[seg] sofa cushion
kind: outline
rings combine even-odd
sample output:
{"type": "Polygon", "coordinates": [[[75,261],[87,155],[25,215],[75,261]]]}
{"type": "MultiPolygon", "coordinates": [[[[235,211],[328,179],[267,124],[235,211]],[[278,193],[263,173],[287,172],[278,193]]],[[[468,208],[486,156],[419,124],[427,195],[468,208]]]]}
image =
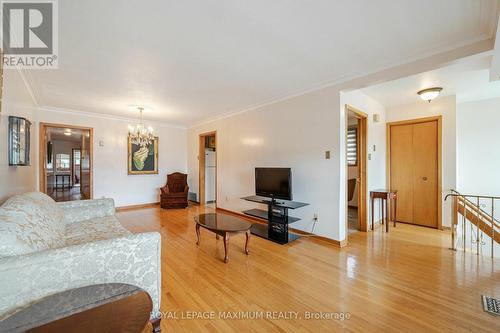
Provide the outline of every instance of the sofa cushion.
{"type": "Polygon", "coordinates": [[[37,192],[32,192],[11,197],[0,207],[0,257],[24,254],[62,246],[65,244],[64,236],[65,228],[65,224],[63,221],[63,212],[57,205],[53,199],[43,193],[37,192]]]}
{"type": "Polygon", "coordinates": [[[132,233],[123,227],[115,216],[106,216],[104,217],[99,217],[80,222],[71,223],[66,226],[66,236],[65,234],[66,241],[65,245],[67,246],[86,243],[96,241],[121,237],[132,233]]]}

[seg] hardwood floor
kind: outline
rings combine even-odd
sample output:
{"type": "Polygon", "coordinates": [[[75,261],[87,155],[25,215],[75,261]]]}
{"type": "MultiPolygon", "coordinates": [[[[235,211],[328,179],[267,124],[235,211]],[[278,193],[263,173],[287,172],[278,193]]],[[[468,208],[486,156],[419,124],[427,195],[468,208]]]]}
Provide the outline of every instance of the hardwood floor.
{"type": "Polygon", "coordinates": [[[379,229],[369,233],[359,232],[350,236],[348,246],[341,249],[320,240],[304,237],[288,245],[279,245],[254,236],[250,239],[250,256],[243,253],[245,235],[233,237],[230,241],[230,263],[223,263],[223,240],[202,229],[200,247],[195,246],[196,238],[193,217],[204,211],[213,209],[194,206],[184,210],[162,210],[156,207],[122,211],[118,213],[119,220],[132,232],[157,231],[162,234],[162,311],[174,318],[162,319],[162,332],[334,332],[339,331],[362,332],[498,332],[500,325],[499,318],[483,312],[480,294],[500,296],[500,260],[448,250],[450,233],[422,227],[400,224],[387,235],[379,229]],[[338,312],[350,313],[350,318],[345,320],[325,319],[305,319],[306,311],[327,313],[338,312]],[[241,311],[238,315],[264,314],[262,319],[220,319],[219,315],[226,311],[241,311]],[[297,312],[298,318],[266,319],[268,311],[281,311],[293,318],[297,312]],[[215,316],[207,319],[189,319],[195,315],[215,316]]]}

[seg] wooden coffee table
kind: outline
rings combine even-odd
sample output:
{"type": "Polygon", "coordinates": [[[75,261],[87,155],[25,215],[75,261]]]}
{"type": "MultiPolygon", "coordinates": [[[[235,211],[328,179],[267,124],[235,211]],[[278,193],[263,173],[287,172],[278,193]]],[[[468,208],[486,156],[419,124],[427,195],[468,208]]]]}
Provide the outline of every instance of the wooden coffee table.
{"type": "MultiPolygon", "coordinates": [[[[152,307],[152,301],[148,293],[138,287],[126,284],[116,283],[108,283],[88,286],[65,291],[45,297],[14,314],[0,322],[0,332],[27,332],[34,333],[79,332],[83,333],[94,332],[142,332],[150,318],[152,307]]],[[[153,322],[153,330],[159,333],[159,322],[153,322]]]]}
{"type": "Polygon", "coordinates": [[[218,236],[222,236],[224,240],[224,249],[225,253],[224,262],[227,263],[229,259],[228,257],[229,235],[234,234],[245,233],[246,237],[245,248],[245,252],[248,256],[249,252],[248,248],[250,236],[250,229],[253,225],[241,218],[240,218],[226,214],[216,213],[208,213],[195,216],[197,240],[196,244],[199,245],[200,239],[200,227],[204,228],[215,233],[218,236]]]}

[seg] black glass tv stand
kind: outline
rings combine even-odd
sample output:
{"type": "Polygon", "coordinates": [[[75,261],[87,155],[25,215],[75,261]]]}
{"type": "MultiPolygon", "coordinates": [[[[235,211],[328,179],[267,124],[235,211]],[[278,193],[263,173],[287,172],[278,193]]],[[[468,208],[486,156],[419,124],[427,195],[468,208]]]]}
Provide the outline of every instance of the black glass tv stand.
{"type": "Polygon", "coordinates": [[[286,244],[297,239],[301,236],[290,232],[289,231],[289,224],[299,221],[300,219],[288,215],[288,210],[303,207],[309,205],[306,203],[291,201],[279,200],[257,196],[250,196],[241,198],[244,200],[267,205],[267,210],[259,209],[252,209],[243,211],[244,214],[261,219],[267,222],[267,225],[257,223],[252,226],[251,233],[280,244],[286,244]]]}

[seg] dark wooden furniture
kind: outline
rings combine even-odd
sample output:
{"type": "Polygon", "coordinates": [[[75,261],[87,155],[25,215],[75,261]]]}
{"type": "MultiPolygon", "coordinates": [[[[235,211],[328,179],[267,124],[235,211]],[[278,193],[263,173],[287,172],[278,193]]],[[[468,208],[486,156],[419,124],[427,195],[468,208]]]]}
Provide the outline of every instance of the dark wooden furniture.
{"type": "Polygon", "coordinates": [[[66,184],[65,180],[67,177],[68,182],[67,183],[67,187],[69,190],[72,186],[71,185],[71,174],[57,174],[57,173],[54,175],[55,179],[55,189],[62,189],[66,188],[66,184]],[[61,187],[57,186],[59,185],[59,183],[58,179],[61,178],[61,187]]]}
{"type": "Polygon", "coordinates": [[[397,190],[383,189],[376,190],[370,191],[371,211],[371,229],[374,230],[374,207],[375,199],[381,199],[381,222],[383,225],[385,221],[386,232],[389,232],[389,222],[391,219],[394,223],[394,227],[396,227],[397,196],[397,190]],[[384,219],[384,209],[384,207],[386,212],[384,219]]]}
{"type": "Polygon", "coordinates": [[[252,227],[251,233],[280,244],[286,244],[299,238],[299,235],[289,232],[289,224],[299,221],[300,219],[288,215],[288,210],[303,207],[309,205],[306,203],[283,200],[273,200],[269,198],[258,196],[249,196],[241,198],[244,200],[267,205],[267,210],[253,209],[243,211],[244,214],[262,219],[267,221],[267,225],[259,224],[254,224],[252,227]]]}
{"type": "MultiPolygon", "coordinates": [[[[142,332],[150,318],[152,307],[152,301],[148,293],[138,287],[126,284],[115,283],[86,286],[69,290],[45,297],[0,322],[0,332],[13,332],[48,333],[71,332],[75,333],[102,332],[142,332]]],[[[153,323],[153,332],[159,332],[159,319],[153,323]]]]}
{"type": "Polygon", "coordinates": [[[167,184],[161,188],[161,203],[160,201],[161,208],[171,209],[172,208],[186,208],[188,205],[188,192],[189,188],[187,182],[187,174],[176,172],[171,174],[167,175],[167,184]]]}
{"type": "Polygon", "coordinates": [[[197,240],[196,244],[199,245],[200,239],[200,226],[215,233],[217,238],[219,235],[223,237],[224,243],[224,252],[225,250],[224,262],[228,263],[229,235],[232,234],[245,233],[246,237],[245,248],[245,254],[249,255],[249,249],[250,231],[252,224],[240,218],[231,215],[218,213],[208,213],[195,216],[197,240]]]}
{"type": "Polygon", "coordinates": [[[357,179],[355,178],[348,180],[348,201],[350,201],[352,200],[354,196],[357,179]]]}

